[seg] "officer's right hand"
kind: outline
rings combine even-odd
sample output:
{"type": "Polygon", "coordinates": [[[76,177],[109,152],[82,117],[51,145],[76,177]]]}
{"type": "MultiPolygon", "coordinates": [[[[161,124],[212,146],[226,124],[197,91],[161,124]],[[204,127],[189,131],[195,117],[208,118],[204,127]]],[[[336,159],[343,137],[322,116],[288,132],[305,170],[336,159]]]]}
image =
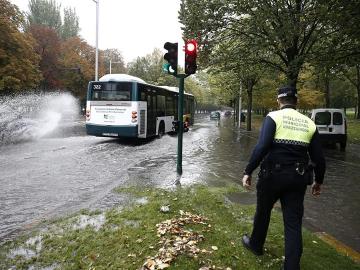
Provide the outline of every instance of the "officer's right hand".
{"type": "Polygon", "coordinates": [[[251,175],[244,175],[242,181],[243,187],[249,190],[251,185],[251,175]]]}
{"type": "Polygon", "coordinates": [[[319,196],[321,193],[321,184],[315,182],[312,184],[311,191],[313,196],[319,196]]]}

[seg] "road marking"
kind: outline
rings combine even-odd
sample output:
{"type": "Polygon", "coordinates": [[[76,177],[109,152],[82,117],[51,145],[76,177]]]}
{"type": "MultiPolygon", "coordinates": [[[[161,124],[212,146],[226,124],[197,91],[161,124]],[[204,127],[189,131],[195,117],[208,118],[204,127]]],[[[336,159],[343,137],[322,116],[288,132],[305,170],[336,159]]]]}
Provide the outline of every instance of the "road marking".
{"type": "Polygon", "coordinates": [[[341,242],[332,236],[324,232],[316,232],[315,234],[322,240],[336,249],[338,252],[343,254],[349,257],[356,262],[360,262],[360,253],[356,251],[350,247],[341,242]]]}

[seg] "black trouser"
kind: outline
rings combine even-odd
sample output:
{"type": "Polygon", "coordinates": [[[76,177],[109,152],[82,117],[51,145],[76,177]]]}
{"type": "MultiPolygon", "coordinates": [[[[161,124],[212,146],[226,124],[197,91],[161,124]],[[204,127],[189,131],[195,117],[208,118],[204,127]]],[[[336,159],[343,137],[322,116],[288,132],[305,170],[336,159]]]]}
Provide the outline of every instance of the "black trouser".
{"type": "Polygon", "coordinates": [[[283,215],[285,234],[285,257],[284,270],[296,270],[300,269],[300,260],[302,253],[302,220],[304,209],[303,205],[306,188],[306,180],[296,172],[294,167],[287,167],[276,170],[272,170],[272,172],[260,173],[257,185],[257,205],[254,220],[254,225],[250,241],[251,246],[258,251],[262,250],[265,242],[272,209],[276,201],[280,199],[283,215]]]}

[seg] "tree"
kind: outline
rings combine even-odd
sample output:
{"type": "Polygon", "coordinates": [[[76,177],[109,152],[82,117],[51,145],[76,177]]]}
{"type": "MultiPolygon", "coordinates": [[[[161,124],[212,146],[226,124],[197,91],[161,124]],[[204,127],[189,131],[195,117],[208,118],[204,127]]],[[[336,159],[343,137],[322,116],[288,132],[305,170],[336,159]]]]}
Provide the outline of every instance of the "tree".
{"type": "Polygon", "coordinates": [[[94,67],[93,63],[90,59],[94,59],[94,49],[83,40],[78,37],[74,37],[68,39],[62,43],[61,50],[61,62],[60,60],[61,68],[60,73],[62,81],[64,88],[72,92],[76,96],[83,98],[86,96],[86,91],[88,83],[93,77],[94,71],[94,67]]]}
{"type": "Polygon", "coordinates": [[[33,38],[27,34],[19,31],[19,30],[24,24],[24,18],[23,16],[17,7],[6,0],[0,0],[0,70],[0,92],[16,90],[23,90],[35,87],[42,76],[38,69],[39,57],[33,50],[35,42],[33,38]]]}
{"type": "Polygon", "coordinates": [[[41,87],[43,90],[54,89],[58,88],[62,85],[59,79],[59,58],[61,45],[60,40],[56,32],[52,29],[46,26],[38,25],[31,25],[29,30],[33,37],[36,39],[37,43],[35,47],[35,51],[41,56],[40,69],[43,75],[43,79],[41,82],[41,87]]]}
{"type": "Polygon", "coordinates": [[[220,43],[230,40],[238,40],[254,51],[253,57],[263,64],[285,74],[289,85],[296,86],[300,71],[306,60],[310,57],[314,58],[318,52],[314,49],[319,47],[313,46],[319,43],[324,37],[333,35],[338,29],[334,29],[328,25],[332,15],[337,12],[334,4],[338,1],[302,0],[275,1],[267,0],[248,1],[244,0],[182,0],[179,16],[181,22],[184,26],[184,32],[186,36],[197,36],[203,46],[200,46],[205,54],[220,43]]]}
{"type": "Polygon", "coordinates": [[[121,53],[118,49],[107,49],[103,51],[103,52],[105,71],[107,74],[110,73],[110,60],[111,62],[111,73],[126,73],[127,71],[124,59],[121,53]]]}
{"type": "Polygon", "coordinates": [[[40,25],[45,26],[56,31],[60,36],[61,30],[62,25],[60,9],[61,9],[61,5],[58,5],[55,0],[29,0],[29,12],[27,18],[30,26],[33,25],[40,25]]]}
{"type": "Polygon", "coordinates": [[[61,37],[64,41],[70,38],[78,36],[80,30],[79,23],[79,19],[77,15],[75,10],[70,7],[66,8],[64,8],[64,22],[61,27],[61,37]]]}
{"type": "Polygon", "coordinates": [[[149,54],[144,57],[138,57],[135,61],[128,63],[128,71],[130,75],[136,76],[144,80],[149,83],[156,85],[178,86],[175,78],[163,72],[162,67],[163,62],[164,62],[163,58],[163,54],[160,49],[156,49],[150,54],[149,54]]]}
{"type": "Polygon", "coordinates": [[[360,119],[360,66],[359,62],[353,63],[352,64],[349,60],[349,64],[347,66],[346,64],[342,66],[342,73],[345,78],[355,87],[357,95],[357,107],[356,118],[359,119],[360,119]]]}

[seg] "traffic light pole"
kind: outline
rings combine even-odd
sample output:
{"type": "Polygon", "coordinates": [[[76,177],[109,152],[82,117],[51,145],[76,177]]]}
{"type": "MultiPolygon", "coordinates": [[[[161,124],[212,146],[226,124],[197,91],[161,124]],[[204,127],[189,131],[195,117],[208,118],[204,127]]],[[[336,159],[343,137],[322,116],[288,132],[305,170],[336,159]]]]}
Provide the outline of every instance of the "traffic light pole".
{"type": "Polygon", "coordinates": [[[177,121],[179,125],[178,126],[178,140],[177,163],[177,172],[180,176],[182,173],[182,153],[184,125],[183,118],[184,92],[184,82],[185,78],[192,74],[195,74],[197,67],[196,63],[197,49],[197,44],[196,40],[188,40],[185,44],[184,48],[185,52],[185,74],[177,74],[178,66],[178,43],[165,42],[164,47],[168,52],[164,54],[164,58],[168,63],[163,65],[163,70],[174,76],[179,79],[179,85],[178,108],[178,117],[177,121]]]}
{"type": "Polygon", "coordinates": [[[176,76],[179,80],[179,87],[178,108],[178,120],[179,124],[178,133],[178,140],[177,161],[177,172],[180,176],[182,173],[182,156],[183,136],[184,125],[183,120],[183,116],[184,86],[184,81],[187,76],[188,75],[183,74],[179,74],[176,76]]]}

